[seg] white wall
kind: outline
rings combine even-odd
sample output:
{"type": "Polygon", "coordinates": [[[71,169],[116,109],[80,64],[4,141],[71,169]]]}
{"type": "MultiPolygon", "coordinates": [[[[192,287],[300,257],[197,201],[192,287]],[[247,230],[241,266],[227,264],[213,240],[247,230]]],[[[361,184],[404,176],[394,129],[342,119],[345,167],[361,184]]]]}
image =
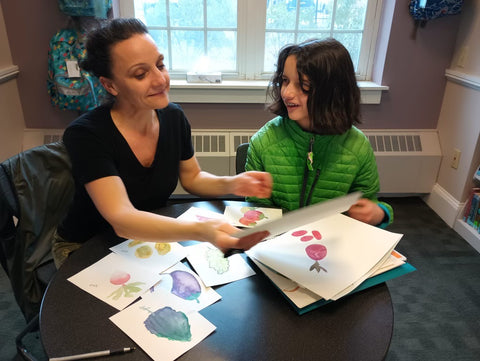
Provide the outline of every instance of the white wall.
{"type": "Polygon", "coordinates": [[[21,151],[22,147],[23,133],[25,127],[16,78],[10,78],[9,74],[13,74],[16,68],[12,63],[11,55],[1,5],[0,7],[0,74],[4,75],[4,80],[0,80],[0,162],[21,151]]]}
{"type": "Polygon", "coordinates": [[[438,124],[440,143],[444,157],[441,164],[436,186],[431,194],[426,201],[452,228],[463,208],[464,203],[473,184],[472,179],[475,170],[480,163],[480,147],[479,143],[480,125],[480,41],[480,2],[475,0],[466,0],[461,15],[461,22],[456,42],[455,51],[450,68],[446,70],[447,83],[438,124]],[[455,148],[461,151],[458,169],[451,168],[451,160],[455,148]]]}

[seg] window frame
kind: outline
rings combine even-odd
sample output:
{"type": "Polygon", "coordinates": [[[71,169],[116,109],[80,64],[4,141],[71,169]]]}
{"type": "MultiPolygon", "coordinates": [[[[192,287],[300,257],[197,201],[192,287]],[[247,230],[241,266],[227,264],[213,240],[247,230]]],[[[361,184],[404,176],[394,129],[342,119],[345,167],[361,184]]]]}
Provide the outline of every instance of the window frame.
{"type": "MultiPolygon", "coordinates": [[[[171,73],[171,88],[170,93],[172,101],[183,103],[266,103],[266,92],[271,73],[260,73],[254,69],[263,69],[264,36],[254,36],[259,33],[265,34],[266,0],[239,0],[237,27],[237,65],[238,73],[228,74],[222,74],[222,82],[217,84],[205,83],[186,83],[185,74],[171,73]]],[[[382,92],[389,88],[371,81],[376,46],[383,4],[383,0],[368,0],[367,13],[362,40],[362,51],[359,58],[357,79],[361,92],[361,104],[380,104],[382,92]]],[[[113,17],[129,17],[134,15],[134,0],[119,0],[118,5],[114,6],[113,17]]]]}

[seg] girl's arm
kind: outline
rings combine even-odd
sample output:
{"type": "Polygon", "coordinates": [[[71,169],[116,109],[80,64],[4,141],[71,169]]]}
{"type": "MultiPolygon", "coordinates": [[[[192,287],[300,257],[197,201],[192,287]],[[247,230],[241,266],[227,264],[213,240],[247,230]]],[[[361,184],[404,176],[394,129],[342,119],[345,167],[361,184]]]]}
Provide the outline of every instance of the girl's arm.
{"type": "Polygon", "coordinates": [[[267,198],[271,196],[272,183],[272,179],[269,173],[256,171],[246,172],[233,176],[216,176],[201,170],[195,155],[191,158],[180,162],[180,180],[184,189],[193,194],[201,196],[216,196],[228,194],[233,194],[241,196],[252,196],[260,198],[267,198]]]}

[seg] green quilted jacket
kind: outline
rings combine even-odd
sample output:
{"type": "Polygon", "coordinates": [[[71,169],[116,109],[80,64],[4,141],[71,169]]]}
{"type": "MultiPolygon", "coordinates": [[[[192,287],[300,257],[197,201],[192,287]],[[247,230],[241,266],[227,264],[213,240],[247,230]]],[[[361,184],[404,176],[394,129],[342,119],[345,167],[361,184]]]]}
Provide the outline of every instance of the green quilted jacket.
{"type": "Polygon", "coordinates": [[[251,139],[245,169],[270,172],[273,178],[273,191],[270,199],[261,199],[250,197],[247,200],[271,206],[279,207],[287,211],[298,209],[304,194],[302,206],[316,203],[357,191],[361,191],[364,197],[376,202],[386,213],[388,219],[378,226],[383,228],[393,221],[393,210],[387,203],[378,201],[377,196],[380,187],[376,162],[372,148],[366,136],[357,128],[353,127],[342,135],[318,135],[302,130],[297,123],[287,118],[276,117],[263,126],[251,139]],[[311,148],[313,152],[313,162],[310,170],[307,166],[307,155],[311,148]]]}

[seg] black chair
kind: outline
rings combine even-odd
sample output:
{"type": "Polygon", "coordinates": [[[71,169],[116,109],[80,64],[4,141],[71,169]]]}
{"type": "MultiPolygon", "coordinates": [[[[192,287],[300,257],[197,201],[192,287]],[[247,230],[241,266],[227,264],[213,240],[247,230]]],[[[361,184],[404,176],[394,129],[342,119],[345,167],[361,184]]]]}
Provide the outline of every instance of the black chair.
{"type": "Polygon", "coordinates": [[[39,328],[39,311],[45,289],[56,271],[51,250],[53,235],[57,226],[64,217],[73,198],[74,188],[70,159],[63,143],[57,142],[36,147],[13,156],[0,164],[0,261],[9,278],[15,298],[27,322],[27,326],[16,338],[17,351],[25,360],[35,360],[35,358],[24,345],[22,339],[28,333],[39,328]]]}
{"type": "Polygon", "coordinates": [[[236,152],[236,175],[245,171],[245,168],[249,143],[242,143],[237,147],[236,152]]]}

